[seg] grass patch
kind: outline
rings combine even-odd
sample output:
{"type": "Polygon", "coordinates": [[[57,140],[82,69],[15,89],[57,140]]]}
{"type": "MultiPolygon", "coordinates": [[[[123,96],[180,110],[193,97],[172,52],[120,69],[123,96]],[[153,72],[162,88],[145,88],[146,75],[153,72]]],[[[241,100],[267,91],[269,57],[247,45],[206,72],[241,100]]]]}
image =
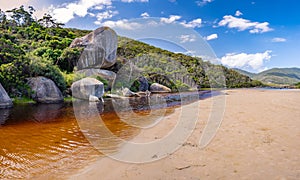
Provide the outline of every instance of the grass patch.
{"type": "Polygon", "coordinates": [[[17,98],[13,98],[12,100],[14,104],[33,104],[37,103],[33,100],[27,97],[15,97],[17,98]]]}
{"type": "Polygon", "coordinates": [[[64,102],[72,102],[73,98],[71,95],[70,97],[66,97],[64,98],[64,102]]]}

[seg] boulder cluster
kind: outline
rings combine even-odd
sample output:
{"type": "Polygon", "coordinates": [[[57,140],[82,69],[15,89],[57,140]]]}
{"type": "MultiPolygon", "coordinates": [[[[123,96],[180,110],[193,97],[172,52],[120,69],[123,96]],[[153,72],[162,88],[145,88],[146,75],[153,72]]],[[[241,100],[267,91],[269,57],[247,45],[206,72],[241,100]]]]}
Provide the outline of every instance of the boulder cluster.
{"type": "MultiPolygon", "coordinates": [[[[101,27],[83,37],[74,39],[70,46],[71,48],[78,47],[83,47],[84,49],[78,61],[76,74],[86,77],[73,83],[71,87],[72,95],[74,98],[91,101],[100,101],[105,91],[104,83],[95,78],[99,77],[107,82],[107,88],[110,90],[116,78],[116,73],[108,70],[107,69],[113,66],[116,62],[117,57],[118,37],[114,30],[107,27],[101,27]]],[[[52,80],[44,77],[34,77],[28,79],[28,86],[32,89],[31,98],[39,103],[58,103],[63,102],[63,94],[52,80]]],[[[149,84],[148,80],[144,77],[138,77],[139,85],[137,93],[131,91],[127,88],[123,88],[122,91],[121,96],[130,97],[149,96],[151,92],[154,93],[166,93],[171,92],[171,89],[157,83],[149,84]]],[[[13,106],[12,101],[0,83],[0,108],[9,108],[13,106]]]]}

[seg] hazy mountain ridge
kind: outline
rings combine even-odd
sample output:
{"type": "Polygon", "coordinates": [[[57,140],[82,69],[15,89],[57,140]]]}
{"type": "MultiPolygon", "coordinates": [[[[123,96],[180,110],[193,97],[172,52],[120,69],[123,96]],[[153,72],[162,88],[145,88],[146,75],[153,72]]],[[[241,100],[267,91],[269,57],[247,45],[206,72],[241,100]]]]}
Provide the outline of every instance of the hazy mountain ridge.
{"type": "Polygon", "coordinates": [[[295,68],[274,68],[258,73],[257,74],[253,73],[238,69],[234,69],[237,71],[242,74],[246,75],[252,78],[252,79],[261,81],[267,84],[289,85],[293,85],[300,82],[300,68],[293,67],[295,68]]]}

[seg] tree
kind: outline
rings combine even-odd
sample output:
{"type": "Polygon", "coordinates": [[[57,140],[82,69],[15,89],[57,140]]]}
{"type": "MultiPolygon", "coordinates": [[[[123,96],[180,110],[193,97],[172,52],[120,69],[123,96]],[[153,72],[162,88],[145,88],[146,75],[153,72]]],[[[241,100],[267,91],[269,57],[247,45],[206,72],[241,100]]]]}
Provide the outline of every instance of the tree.
{"type": "Polygon", "coordinates": [[[59,28],[65,25],[62,23],[55,22],[57,21],[49,14],[45,13],[43,17],[42,18],[38,20],[39,24],[43,26],[43,27],[50,28],[59,28]]]}
{"type": "Polygon", "coordinates": [[[57,64],[60,68],[61,70],[65,71],[69,72],[67,73],[73,72],[74,67],[76,66],[81,54],[82,50],[81,48],[71,48],[67,47],[62,53],[60,57],[58,59],[57,64]]]}
{"type": "Polygon", "coordinates": [[[7,21],[7,17],[5,13],[5,12],[0,9],[0,27],[5,28],[6,28],[7,21]]]}
{"type": "Polygon", "coordinates": [[[34,9],[31,5],[29,8],[29,11],[27,11],[25,10],[23,5],[19,7],[21,8],[15,8],[6,12],[11,13],[12,13],[11,17],[13,20],[13,24],[17,26],[30,26],[34,21],[33,17],[32,16],[35,10],[34,9]]]}

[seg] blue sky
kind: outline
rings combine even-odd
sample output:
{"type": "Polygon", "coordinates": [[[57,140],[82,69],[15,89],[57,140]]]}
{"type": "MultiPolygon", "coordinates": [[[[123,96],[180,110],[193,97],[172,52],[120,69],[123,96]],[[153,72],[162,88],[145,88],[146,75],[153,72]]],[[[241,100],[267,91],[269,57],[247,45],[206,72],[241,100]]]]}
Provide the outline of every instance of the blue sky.
{"type": "Polygon", "coordinates": [[[3,11],[22,4],[27,6],[32,5],[37,9],[36,16],[41,16],[44,12],[49,12],[58,20],[66,24],[66,27],[70,27],[84,29],[93,29],[104,25],[112,27],[118,34],[141,40],[176,52],[182,51],[191,55],[200,56],[210,60],[209,56],[216,55],[213,59],[215,63],[221,63],[229,67],[235,67],[253,72],[257,72],[274,67],[300,67],[300,10],[299,12],[300,2],[296,0],[186,0],[17,0],[1,1],[0,6],[3,11]]]}

